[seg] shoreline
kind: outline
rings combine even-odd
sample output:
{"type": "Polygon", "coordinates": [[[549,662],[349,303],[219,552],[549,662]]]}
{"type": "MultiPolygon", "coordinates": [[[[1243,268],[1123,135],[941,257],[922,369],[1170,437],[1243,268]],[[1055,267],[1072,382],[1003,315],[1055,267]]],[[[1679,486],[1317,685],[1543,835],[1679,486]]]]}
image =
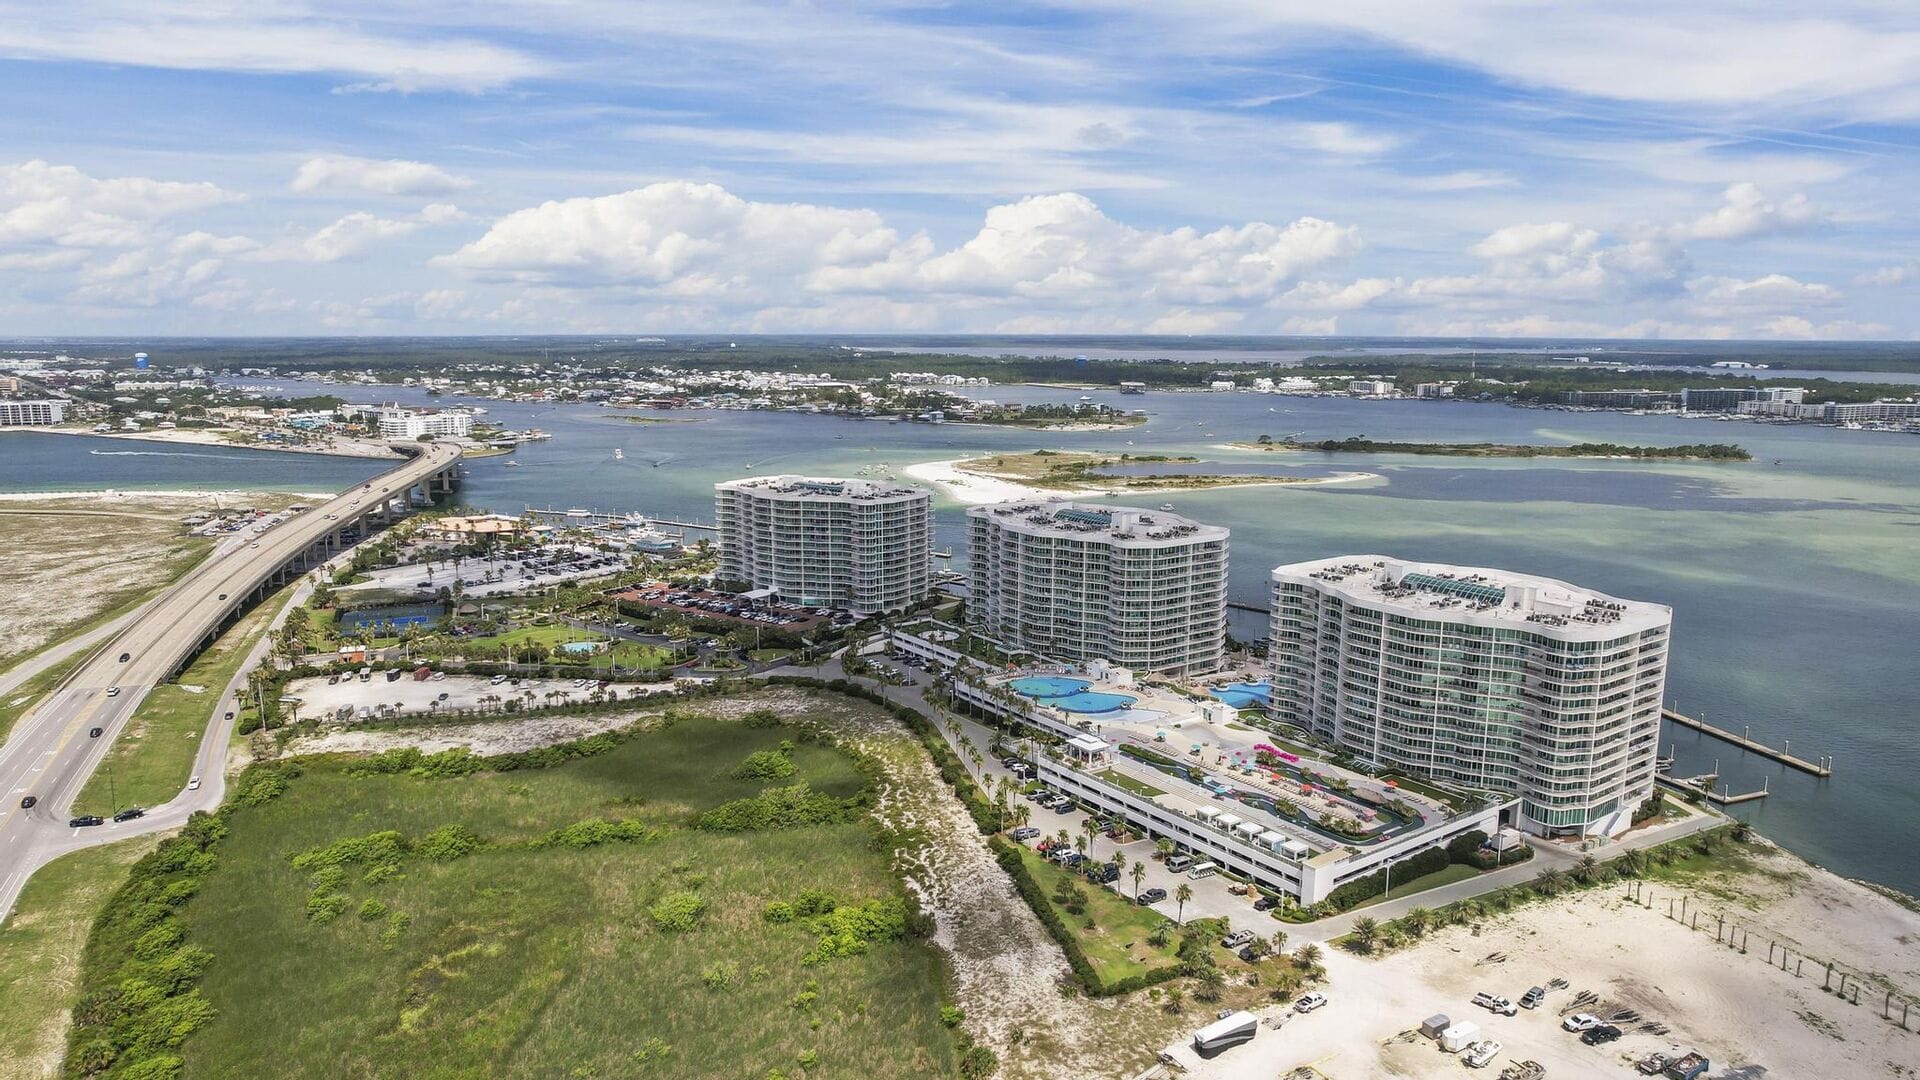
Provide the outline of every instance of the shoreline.
{"type": "Polygon", "coordinates": [[[168,429],[153,431],[123,432],[98,432],[80,428],[47,426],[10,429],[29,432],[89,437],[122,441],[144,441],[189,446],[204,446],[240,450],[256,450],[281,453],[293,453],[372,460],[399,460],[402,456],[381,444],[341,440],[322,447],[243,443],[232,442],[220,437],[220,433],[236,430],[229,428],[168,429]]]}
{"type": "Polygon", "coordinates": [[[112,488],[92,490],[32,491],[0,491],[0,502],[14,503],[48,501],[103,501],[137,499],[193,500],[264,495],[284,495],[302,499],[332,499],[340,492],[297,491],[280,488],[240,489],[160,489],[112,488]]]}
{"type": "Polygon", "coordinates": [[[965,469],[964,465],[986,454],[971,457],[916,463],[901,470],[904,475],[929,484],[954,501],[969,505],[1056,498],[1098,498],[1173,492],[1188,493],[1251,487],[1310,487],[1380,478],[1379,474],[1366,472],[1345,473],[1333,476],[1292,479],[1254,479],[1243,482],[1156,486],[1152,488],[1104,487],[1049,488],[993,476],[965,469]]]}

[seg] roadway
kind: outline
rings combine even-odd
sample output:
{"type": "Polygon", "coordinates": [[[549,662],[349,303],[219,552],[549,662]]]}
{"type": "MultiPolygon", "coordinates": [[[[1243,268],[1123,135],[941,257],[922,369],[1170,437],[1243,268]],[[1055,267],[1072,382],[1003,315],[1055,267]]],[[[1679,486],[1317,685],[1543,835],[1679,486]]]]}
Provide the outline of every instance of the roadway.
{"type": "Polygon", "coordinates": [[[69,827],[71,806],[150,690],[172,678],[255,592],[268,586],[281,572],[362,519],[384,513],[388,504],[458,464],[460,447],[436,442],[390,471],[257,535],[249,531],[226,536],[202,563],[139,610],[114,624],[113,631],[51,694],[20,719],[0,754],[0,888],[0,921],[6,918],[31,873],[60,855],[79,848],[177,827],[194,811],[215,809],[223,795],[222,764],[232,725],[225,714],[238,711],[231,686],[210,701],[211,717],[194,768],[202,782],[135,820],[88,827],[69,827]],[[21,805],[29,795],[36,801],[30,809],[21,805]]]}

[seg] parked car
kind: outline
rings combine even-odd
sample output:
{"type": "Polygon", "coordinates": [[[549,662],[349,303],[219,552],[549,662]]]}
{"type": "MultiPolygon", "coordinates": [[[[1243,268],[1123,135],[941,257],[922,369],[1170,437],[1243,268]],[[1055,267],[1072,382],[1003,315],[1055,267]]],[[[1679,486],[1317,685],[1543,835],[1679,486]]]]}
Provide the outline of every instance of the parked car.
{"type": "Polygon", "coordinates": [[[1581,1035],[1582,1041],[1588,1045],[1601,1045],[1619,1039],[1623,1034],[1622,1028],[1607,1023],[1590,1029],[1581,1035]]]}
{"type": "Polygon", "coordinates": [[[133,807],[122,810],[114,815],[112,821],[123,822],[137,819],[144,816],[146,809],[139,807],[133,807]]]}
{"type": "Polygon", "coordinates": [[[85,815],[72,818],[69,823],[69,827],[85,827],[98,826],[104,823],[104,819],[96,815],[85,815]]]}
{"type": "Polygon", "coordinates": [[[1268,911],[1279,906],[1279,900],[1275,897],[1263,894],[1253,902],[1253,909],[1256,911],[1268,911]]]}
{"type": "Polygon", "coordinates": [[[1229,935],[1221,940],[1221,947],[1231,950],[1240,948],[1253,940],[1255,935],[1252,931],[1243,929],[1229,935]]]}
{"type": "Polygon", "coordinates": [[[1544,988],[1539,986],[1533,986],[1525,993],[1519,1003],[1522,1007],[1530,1009],[1536,1008],[1542,1003],[1546,992],[1544,988]]]}
{"type": "Polygon", "coordinates": [[[1566,1018],[1562,1024],[1563,1029],[1569,1032],[1586,1032],[1602,1023],[1598,1017],[1585,1013],[1577,1013],[1566,1018]]]}
{"type": "Polygon", "coordinates": [[[1136,901],[1141,907],[1164,901],[1167,896],[1166,889],[1156,887],[1147,889],[1139,894],[1136,901]]]}
{"type": "Polygon", "coordinates": [[[1484,992],[1477,992],[1472,1000],[1475,1005],[1488,1009],[1498,1014],[1512,1016],[1517,1013],[1517,1007],[1510,999],[1484,992]]]}
{"type": "Polygon", "coordinates": [[[1328,1000],[1324,993],[1316,991],[1308,993],[1296,1001],[1293,1009],[1300,1014],[1308,1013],[1328,1004],[1328,1000]]]}
{"type": "Polygon", "coordinates": [[[1257,953],[1251,945],[1240,947],[1236,954],[1242,961],[1249,963],[1256,963],[1261,958],[1261,954],[1257,953]]]}

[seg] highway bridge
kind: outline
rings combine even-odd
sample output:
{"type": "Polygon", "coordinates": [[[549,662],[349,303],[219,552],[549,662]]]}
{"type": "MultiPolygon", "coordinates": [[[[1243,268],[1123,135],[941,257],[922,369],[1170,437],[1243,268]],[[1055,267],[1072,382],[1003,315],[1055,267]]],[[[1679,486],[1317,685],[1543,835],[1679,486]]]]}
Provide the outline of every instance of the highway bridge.
{"type": "Polygon", "coordinates": [[[0,881],[0,922],[9,915],[21,888],[35,870],[67,851],[178,826],[194,811],[216,807],[224,792],[222,769],[233,723],[224,717],[238,711],[232,686],[209,695],[209,721],[193,774],[200,782],[135,821],[76,828],[68,826],[72,804],[149,691],[175,675],[244,610],[404,513],[416,494],[428,500],[451,493],[457,485],[461,448],[449,442],[396,446],[408,459],[390,471],[258,534],[248,529],[221,539],[205,561],[132,615],[117,622],[117,630],[92,649],[52,693],[20,719],[0,754],[0,881]]]}

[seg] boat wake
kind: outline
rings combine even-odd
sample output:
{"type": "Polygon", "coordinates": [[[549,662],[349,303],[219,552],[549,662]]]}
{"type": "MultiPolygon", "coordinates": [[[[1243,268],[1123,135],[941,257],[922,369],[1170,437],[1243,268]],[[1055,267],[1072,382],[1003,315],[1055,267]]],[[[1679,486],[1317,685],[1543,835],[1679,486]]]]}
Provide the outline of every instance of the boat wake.
{"type": "Polygon", "coordinates": [[[89,449],[89,454],[95,456],[152,456],[224,459],[226,455],[202,453],[171,451],[108,451],[96,449],[89,449]]]}

